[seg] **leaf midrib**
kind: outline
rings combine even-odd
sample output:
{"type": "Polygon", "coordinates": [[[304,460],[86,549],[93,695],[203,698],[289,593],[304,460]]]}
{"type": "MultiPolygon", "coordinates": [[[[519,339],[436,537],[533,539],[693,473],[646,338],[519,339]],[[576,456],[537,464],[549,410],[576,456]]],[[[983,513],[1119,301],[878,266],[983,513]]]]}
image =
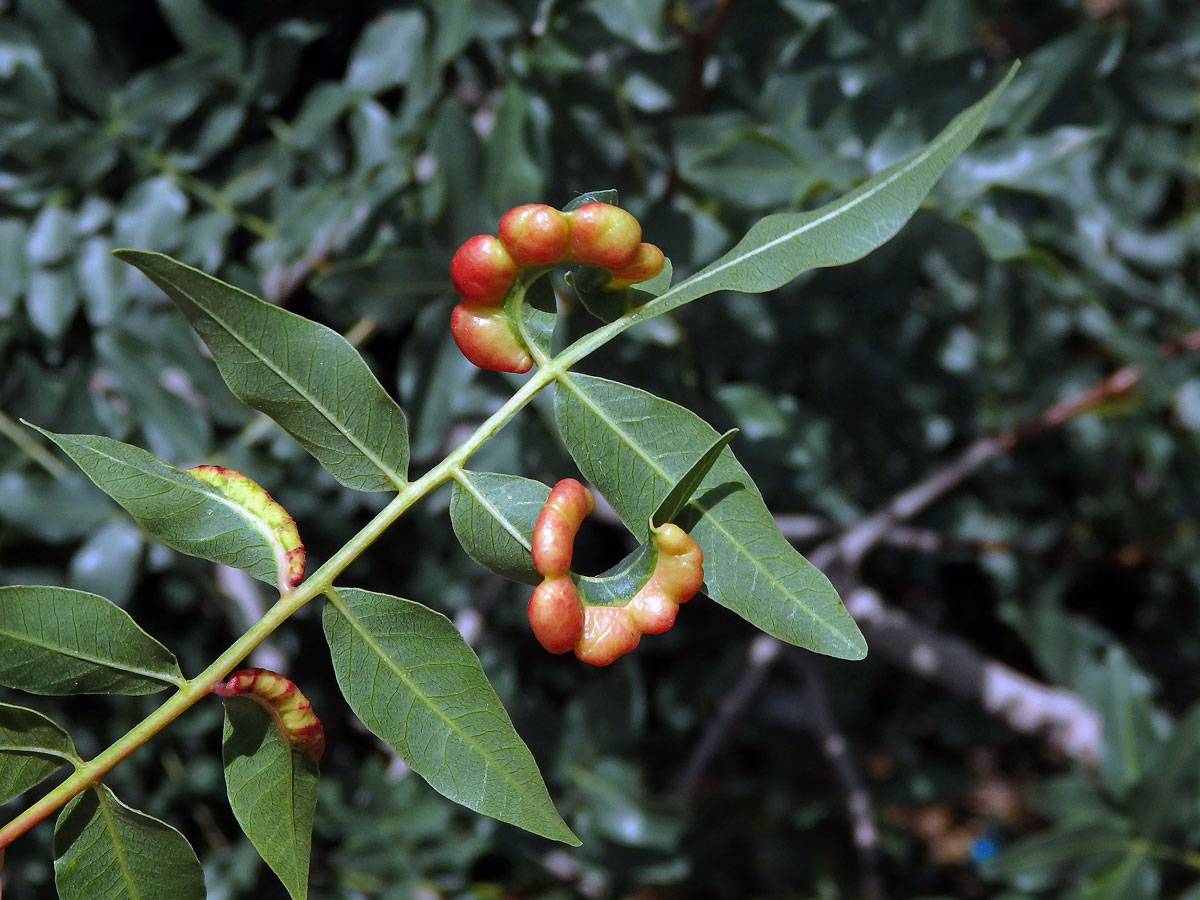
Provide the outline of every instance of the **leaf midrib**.
{"type": "Polygon", "coordinates": [[[455,475],[456,480],[476,501],[487,512],[527,551],[531,551],[531,545],[529,541],[509,519],[502,515],[502,511],[483,494],[473,480],[470,473],[465,470],[459,470],[455,475]]]}
{"type": "Polygon", "coordinates": [[[28,634],[0,629],[0,636],[14,639],[42,649],[51,651],[105,668],[125,673],[144,676],[167,684],[179,686],[183,680],[165,674],[130,666],[120,664],[115,660],[107,660],[57,645],[44,640],[39,640],[28,634]]]}
{"type": "MultiPolygon", "coordinates": [[[[202,311],[216,323],[234,340],[294,391],[325,419],[347,442],[361,453],[382,474],[399,490],[407,484],[407,480],[385,463],[363,443],[356,438],[327,408],[276,365],[245,338],[228,322],[181,285],[174,283],[174,287],[192,304],[202,311]]],[[[258,302],[264,302],[250,295],[246,295],[258,302]]],[[[318,323],[310,323],[319,327],[318,323]]]]}
{"type": "MultiPolygon", "coordinates": [[[[297,751],[289,736],[285,734],[286,730],[277,711],[259,697],[251,694],[242,694],[243,698],[254,702],[270,716],[284,761],[286,767],[287,799],[290,814],[286,818],[288,833],[281,842],[286,845],[286,862],[289,870],[287,879],[277,871],[272,863],[268,864],[284,884],[290,896],[292,892],[290,880],[301,879],[301,883],[307,883],[307,871],[301,866],[299,832],[296,811],[296,756],[297,751]]],[[[239,794],[253,781],[244,779],[239,794]]],[[[247,833],[253,845],[255,840],[247,833]]],[[[227,720],[229,716],[227,703],[226,714],[227,720]]]]}
{"type": "MultiPolygon", "coordinates": [[[[674,294],[684,294],[702,285],[730,267],[741,264],[781,244],[786,243],[823,224],[832,219],[844,214],[889,188],[895,182],[923,164],[948,144],[956,140],[963,131],[973,126],[976,120],[972,117],[962,119],[956,128],[949,127],[893,173],[882,181],[850,199],[831,208],[828,212],[803,223],[790,231],[736,257],[715,264],[700,271],[664,292],[641,308],[642,317],[648,318],[666,311],[659,307],[673,308],[674,294]]],[[[990,104],[980,112],[985,117],[991,108],[990,104]]]]}
{"type": "MultiPolygon", "coordinates": [[[[764,568],[745,546],[732,535],[716,517],[712,516],[707,508],[700,505],[694,500],[689,500],[688,505],[694,508],[742,554],[780,594],[789,597],[815,621],[825,626],[827,631],[849,650],[858,652],[860,648],[843,637],[840,631],[830,625],[830,619],[821,617],[798,595],[790,590],[772,573],[764,568]]],[[[566,387],[595,415],[606,425],[661,478],[669,484],[671,479],[654,458],[642,451],[640,444],[635,443],[622,427],[591,400],[569,372],[563,372],[558,381],[566,387]]]]}
{"type": "Polygon", "coordinates": [[[370,650],[383,662],[425,707],[431,710],[445,723],[449,730],[457,734],[488,763],[488,772],[497,771],[502,777],[531,808],[537,809],[553,827],[563,824],[544,815],[544,805],[526,791],[520,782],[516,781],[507,770],[496,761],[491,753],[484,749],[422,691],[411,680],[404,669],[394,663],[377,640],[365,629],[358,617],[353,615],[341,595],[331,590],[326,596],[338,612],[357,633],[370,650]]]}
{"type": "Polygon", "coordinates": [[[110,808],[108,797],[105,792],[106,788],[101,786],[94,788],[98,795],[98,803],[103,819],[103,825],[111,841],[114,855],[123,875],[123,880],[132,900],[140,900],[142,894],[133,875],[132,869],[129,863],[126,849],[118,828],[115,816],[110,808]]]}

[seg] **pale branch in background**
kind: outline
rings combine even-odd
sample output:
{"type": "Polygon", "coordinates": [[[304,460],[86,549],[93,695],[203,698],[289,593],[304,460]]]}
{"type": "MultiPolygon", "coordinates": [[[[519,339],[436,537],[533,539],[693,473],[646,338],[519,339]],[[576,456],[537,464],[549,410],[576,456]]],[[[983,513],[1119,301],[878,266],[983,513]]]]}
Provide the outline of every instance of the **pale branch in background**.
{"type": "Polygon", "coordinates": [[[860,862],[860,872],[865,900],[886,900],[887,895],[880,869],[881,860],[879,831],[876,824],[869,791],[863,776],[855,764],[846,739],[838,726],[830,704],[827,683],[821,663],[811,654],[789,652],[785,657],[788,663],[801,676],[807,726],[829,762],[844,794],[847,813],[851,828],[851,837],[860,862]]]}
{"type": "MultiPolygon", "coordinates": [[[[1084,390],[1050,406],[1025,424],[974,440],[959,455],[890,498],[871,513],[805,555],[821,570],[839,569],[834,580],[873,650],[898,666],[977,702],[1018,732],[1042,734],[1062,755],[1092,766],[1099,761],[1102,728],[1098,714],[1073,692],[1043,684],[987,657],[962,640],[918,624],[901,611],[885,603],[878,593],[860,584],[855,570],[865,555],[879,543],[892,541],[919,549],[939,547],[937,535],[899,527],[951,491],[993,459],[1013,450],[1019,443],[1129,393],[1143,377],[1139,366],[1126,365],[1084,390]]],[[[686,760],[671,792],[678,800],[691,796],[733,724],[754,698],[784,646],[762,634],[752,641],[743,674],[719,703],[717,711],[686,760]]],[[[781,529],[792,540],[810,538],[827,530],[819,517],[790,515],[778,517],[781,529]]],[[[1200,329],[1160,347],[1166,358],[1200,349],[1200,329]]]]}

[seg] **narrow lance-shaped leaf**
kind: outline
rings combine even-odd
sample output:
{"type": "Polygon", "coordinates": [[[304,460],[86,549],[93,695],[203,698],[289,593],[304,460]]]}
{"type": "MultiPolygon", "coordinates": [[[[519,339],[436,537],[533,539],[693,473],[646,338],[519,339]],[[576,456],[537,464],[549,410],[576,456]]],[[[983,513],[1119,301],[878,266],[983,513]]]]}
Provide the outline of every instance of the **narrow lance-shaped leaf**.
{"type": "MultiPolygon", "coordinates": [[[[866,643],[828,580],[792,547],[779,531],[756,486],[728,448],[724,448],[676,523],[690,532],[705,554],[705,592],[767,633],[798,646],[840,658],[859,659],[866,654],[866,643]]],[[[556,393],[556,418],[561,435],[581,472],[598,488],[631,530],[639,529],[719,435],[691,411],[643,391],[611,381],[572,373],[561,378],[556,393]]]]}
{"type": "Polygon", "coordinates": [[[73,764],[80,761],[71,738],[61,727],[37,711],[13,705],[0,703],[0,806],[38,784],[65,764],[73,764]]]}
{"type": "Polygon", "coordinates": [[[952,161],[977,137],[998,97],[1011,81],[1018,67],[1015,63],[1001,82],[981,100],[955,117],[937,136],[911,158],[883,170],[843,196],[813,211],[769,215],[756,223],[729,252],[690,277],[683,280],[643,306],[630,317],[630,323],[656,316],[717,291],[765,292],[781,286],[809,269],[847,264],[860,259],[893,237],[913,214],[952,161]]]}
{"type": "Polygon", "coordinates": [[[733,436],[738,433],[738,429],[734,428],[721,435],[696,461],[692,466],[678,481],[675,486],[659,506],[652,517],[652,524],[656,527],[673,521],[685,508],[733,436]]]}
{"type": "Polygon", "coordinates": [[[402,410],[380,385],[360,355],[342,336],[322,325],[278,307],[161,254],[122,249],[114,255],[142,270],[176,303],[211,350],[224,379],[234,393],[247,404],[268,414],[296,439],[344,486],[363,491],[393,490],[405,485],[409,454],[407,429],[402,410]]]}
{"type": "Polygon", "coordinates": [[[54,842],[55,883],[61,900],[203,900],[206,894],[202,868],[194,852],[182,834],[162,821],[124,805],[105,785],[99,785],[75,797],[63,810],[56,824],[54,842]]]}
{"type": "Polygon", "coordinates": [[[173,654],[142,630],[127,613],[103,597],[77,590],[48,586],[0,586],[0,685],[37,694],[64,695],[93,693],[148,694],[185,681],[173,654]]]}
{"type": "Polygon", "coordinates": [[[542,578],[534,568],[530,553],[530,539],[536,520],[550,493],[550,487],[540,482],[518,476],[494,473],[478,473],[464,470],[455,482],[450,508],[453,529],[464,550],[478,563],[506,578],[528,584],[537,584],[542,578]]]}
{"type": "Polygon", "coordinates": [[[125,508],[144,529],[168,546],[183,553],[240,568],[286,592],[304,576],[305,552],[293,520],[267,492],[246,476],[223,467],[203,466],[184,471],[171,467],[143,449],[104,436],[58,434],[38,429],[67,453],[97,486],[125,508]]]}
{"type": "Polygon", "coordinates": [[[1104,726],[1100,771],[1107,787],[1113,796],[1124,798],[1148,770],[1147,766],[1158,748],[1152,714],[1150,681],[1135,665],[1124,648],[1114,645],[1107,649],[1103,679],[1099,685],[1098,707],[1104,726]]]}
{"type": "Polygon", "coordinates": [[[575,845],[580,843],[555,810],[532,754],[520,738],[473,651],[446,617],[413,601],[357,589],[331,591],[322,618],[339,686],[356,715],[440,793],[468,808],[551,839],[575,845]]]}
{"type": "Polygon", "coordinates": [[[306,897],[313,821],[315,812],[318,781],[318,764],[284,737],[270,714],[250,698],[233,696],[226,699],[222,752],[228,796],[236,818],[252,843],[295,900],[306,897]]]}

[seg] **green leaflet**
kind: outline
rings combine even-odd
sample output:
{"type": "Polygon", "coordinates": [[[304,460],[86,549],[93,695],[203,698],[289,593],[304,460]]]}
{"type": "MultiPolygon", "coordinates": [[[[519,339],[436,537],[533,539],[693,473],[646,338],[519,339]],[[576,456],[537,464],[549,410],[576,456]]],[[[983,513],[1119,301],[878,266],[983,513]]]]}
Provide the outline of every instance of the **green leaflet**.
{"type": "Polygon", "coordinates": [[[1100,761],[1100,773],[1110,794],[1123,799],[1147,773],[1157,748],[1151,702],[1152,686],[1148,678],[1137,670],[1125,649],[1115,645],[1107,648],[1101,690],[1097,705],[1103,724],[1102,757],[1100,761]]]}
{"type": "Polygon", "coordinates": [[[721,435],[696,461],[679,480],[651,517],[651,524],[655,527],[674,521],[683,511],[729,442],[739,430],[734,428],[721,435]]]}
{"type": "Polygon", "coordinates": [[[1022,876],[1036,883],[1049,880],[1062,866],[1085,863],[1093,867],[1117,863],[1129,846],[1129,836],[1118,821],[1063,826],[1015,841],[1004,849],[984,870],[989,877],[1004,878],[1022,876]]]}
{"type": "Polygon", "coordinates": [[[842,265],[860,259],[890,239],[905,224],[949,165],[980,133],[994,104],[1013,78],[1019,65],[1015,63],[1000,83],[982,99],[956,116],[939,134],[915,155],[876,174],[852,191],[816,210],[770,215],[758,221],[730,251],[695,274],[674,285],[630,315],[630,323],[651,318],[717,291],[765,292],[777,288],[809,269],[842,265]]]}
{"type": "Polygon", "coordinates": [[[186,473],[210,486],[267,541],[276,564],[277,584],[282,592],[296,586],[304,577],[306,553],[295,522],[283,507],[252,479],[235,470],[213,465],[202,465],[187,469],[186,473]]]}
{"type": "Polygon", "coordinates": [[[162,254],[120,249],[114,255],[144,271],[178,306],[208,345],[228,386],[243,402],[266,413],[306,448],[343,486],[362,491],[392,491],[405,485],[409,454],[406,422],[400,408],[384,390],[356,350],[345,339],[331,329],[266,302],[162,254]]]}
{"type": "Polygon", "coordinates": [[[206,897],[203,872],[194,852],[182,834],[162,821],[125,805],[105,785],[98,785],[77,796],[63,809],[56,824],[54,840],[55,883],[61,900],[202,900],[206,897]]]}
{"type": "Polygon", "coordinates": [[[1193,705],[1175,725],[1170,738],[1148,765],[1148,774],[1139,787],[1134,819],[1135,832],[1149,841],[1158,840],[1175,818],[1182,814],[1177,800],[1187,789],[1194,772],[1195,761],[1200,752],[1200,705],[1193,705]]]}
{"type": "Polygon", "coordinates": [[[477,563],[510,580],[535,585],[543,579],[534,569],[530,553],[530,538],[538,515],[549,496],[550,488],[541,482],[518,476],[493,473],[481,473],[464,470],[455,481],[450,508],[452,525],[457,538],[464,549],[477,563]]]}
{"type": "Polygon", "coordinates": [[[515,730],[476,656],[447,618],[423,605],[397,597],[356,589],[345,588],[329,592],[323,623],[338,683],[352,710],[370,730],[389,744],[407,764],[443,795],[471,809],[551,839],[575,845],[580,843],[555,810],[533,756],[515,730]]]}
{"type": "MultiPolygon", "coordinates": [[[[801,556],[782,535],[749,476],[726,447],[722,452],[677,522],[691,534],[704,551],[705,593],[764,631],[790,643],[839,658],[858,659],[866,655],[866,643],[827,579],[801,556]]],[[[641,390],[589,375],[565,374],[556,389],[556,418],[561,435],[581,472],[602,492],[628,527],[636,532],[692,466],[720,436],[691,411],[641,390]]]]}
{"type": "Polygon", "coordinates": [[[306,898],[312,831],[319,777],[317,764],[285,739],[270,714],[251,698],[234,696],[225,699],[225,719],[222,749],[227,791],[233,812],[246,835],[295,900],[306,898]]]}
{"type": "Polygon", "coordinates": [[[61,727],[37,711],[13,705],[0,703],[0,806],[30,789],[55,772],[65,763],[80,761],[70,737],[61,727]]]}
{"type": "Polygon", "coordinates": [[[244,475],[235,480],[174,469],[145,450],[104,436],[59,434],[37,429],[66,452],[98,487],[119,503],[147,531],[168,546],[180,552],[245,570],[256,578],[289,590],[303,573],[304,552],[294,528],[283,527],[291,521],[281,507],[244,475]],[[247,502],[251,485],[262,494],[253,502],[247,502]]]}
{"type": "Polygon", "coordinates": [[[38,694],[69,695],[85,693],[148,694],[185,681],[173,654],[142,630],[127,613],[103,597],[76,590],[47,586],[0,586],[0,685],[38,694]]]}
{"type": "MultiPolygon", "coordinates": [[[[543,579],[534,569],[530,555],[531,537],[537,518],[551,490],[540,482],[522,477],[492,473],[475,473],[464,470],[457,479],[451,502],[451,515],[455,533],[463,547],[476,562],[511,580],[535,585],[543,579]]],[[[575,581],[585,601],[593,605],[622,605],[643,586],[653,570],[657,555],[651,549],[655,540],[647,522],[635,536],[645,535],[639,547],[603,574],[594,577],[576,576],[575,581]]],[[[670,521],[683,509],[737,429],[731,429],[712,444],[680,479],[655,512],[653,523],[656,527],[670,521]]]]}

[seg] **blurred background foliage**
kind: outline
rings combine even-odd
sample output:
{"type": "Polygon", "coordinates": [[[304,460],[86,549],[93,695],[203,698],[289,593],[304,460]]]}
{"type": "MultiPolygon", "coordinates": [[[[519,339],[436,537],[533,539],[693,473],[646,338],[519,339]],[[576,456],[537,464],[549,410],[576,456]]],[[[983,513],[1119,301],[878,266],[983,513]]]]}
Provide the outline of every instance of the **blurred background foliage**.
{"type": "MultiPolygon", "coordinates": [[[[283,433],[233,400],[180,315],[146,280],[108,255],[117,246],[163,251],[349,334],[410,415],[416,469],[428,467],[506,396],[516,382],[470,368],[448,340],[451,251],[519,201],[564,204],[581,191],[614,186],[682,273],[702,266],[766,212],[814,206],[915,149],[1017,57],[1026,63],[982,139],[953,168],[902,235],[862,263],[811,274],[767,297],[714,296],[630,334],[582,366],[690,405],[718,428],[741,427],[735,449],[778,514],[802,514],[815,531],[847,526],[980,436],[1016,426],[1126,364],[1141,369],[1139,391],[1016,447],[919,519],[924,544],[876,549],[863,563],[863,578],[914,618],[1034,677],[1076,692],[1105,716],[1105,756],[1095,768],[1068,762],[936,686],[873,657],[859,664],[821,662],[836,720],[865,779],[881,836],[878,879],[892,898],[1200,898],[1200,614],[1200,355],[1160,350],[1200,326],[1200,6],[1185,0],[429,0],[422,2],[0,0],[0,583],[60,583],[110,596],[198,672],[268,600],[259,587],[156,545],[17,418],[61,432],[98,432],[138,444],[177,466],[214,461],[251,473],[295,515],[314,560],[326,559],[382,502],[341,489],[283,433]]],[[[413,511],[353,568],[348,581],[420,600],[454,617],[479,653],[584,847],[560,849],[444,802],[355,723],[337,694],[313,606],[254,658],[296,676],[326,723],[328,737],[312,871],[313,897],[860,897],[870,876],[854,847],[841,788],[816,742],[797,672],[774,668],[731,727],[691,796],[672,793],[682,765],[744,667],[752,628],[711,603],[691,603],[673,631],[599,672],[540,651],[524,623],[525,592],[475,567],[452,539],[443,493],[413,511]]],[[[198,848],[212,898],[283,897],[228,813],[219,764],[217,703],[200,705],[114,774],[110,785],[128,802],[173,822],[198,848]]],[[[573,473],[541,405],[533,407],[474,460],[474,467],[553,480],[573,473]]],[[[33,705],[68,725],[85,755],[107,744],[154,704],[147,698],[33,699],[33,705]]],[[[48,825],[9,848],[4,888],[13,900],[53,896],[48,825]]],[[[597,571],[623,552],[621,533],[591,525],[585,567],[597,571]]]]}

